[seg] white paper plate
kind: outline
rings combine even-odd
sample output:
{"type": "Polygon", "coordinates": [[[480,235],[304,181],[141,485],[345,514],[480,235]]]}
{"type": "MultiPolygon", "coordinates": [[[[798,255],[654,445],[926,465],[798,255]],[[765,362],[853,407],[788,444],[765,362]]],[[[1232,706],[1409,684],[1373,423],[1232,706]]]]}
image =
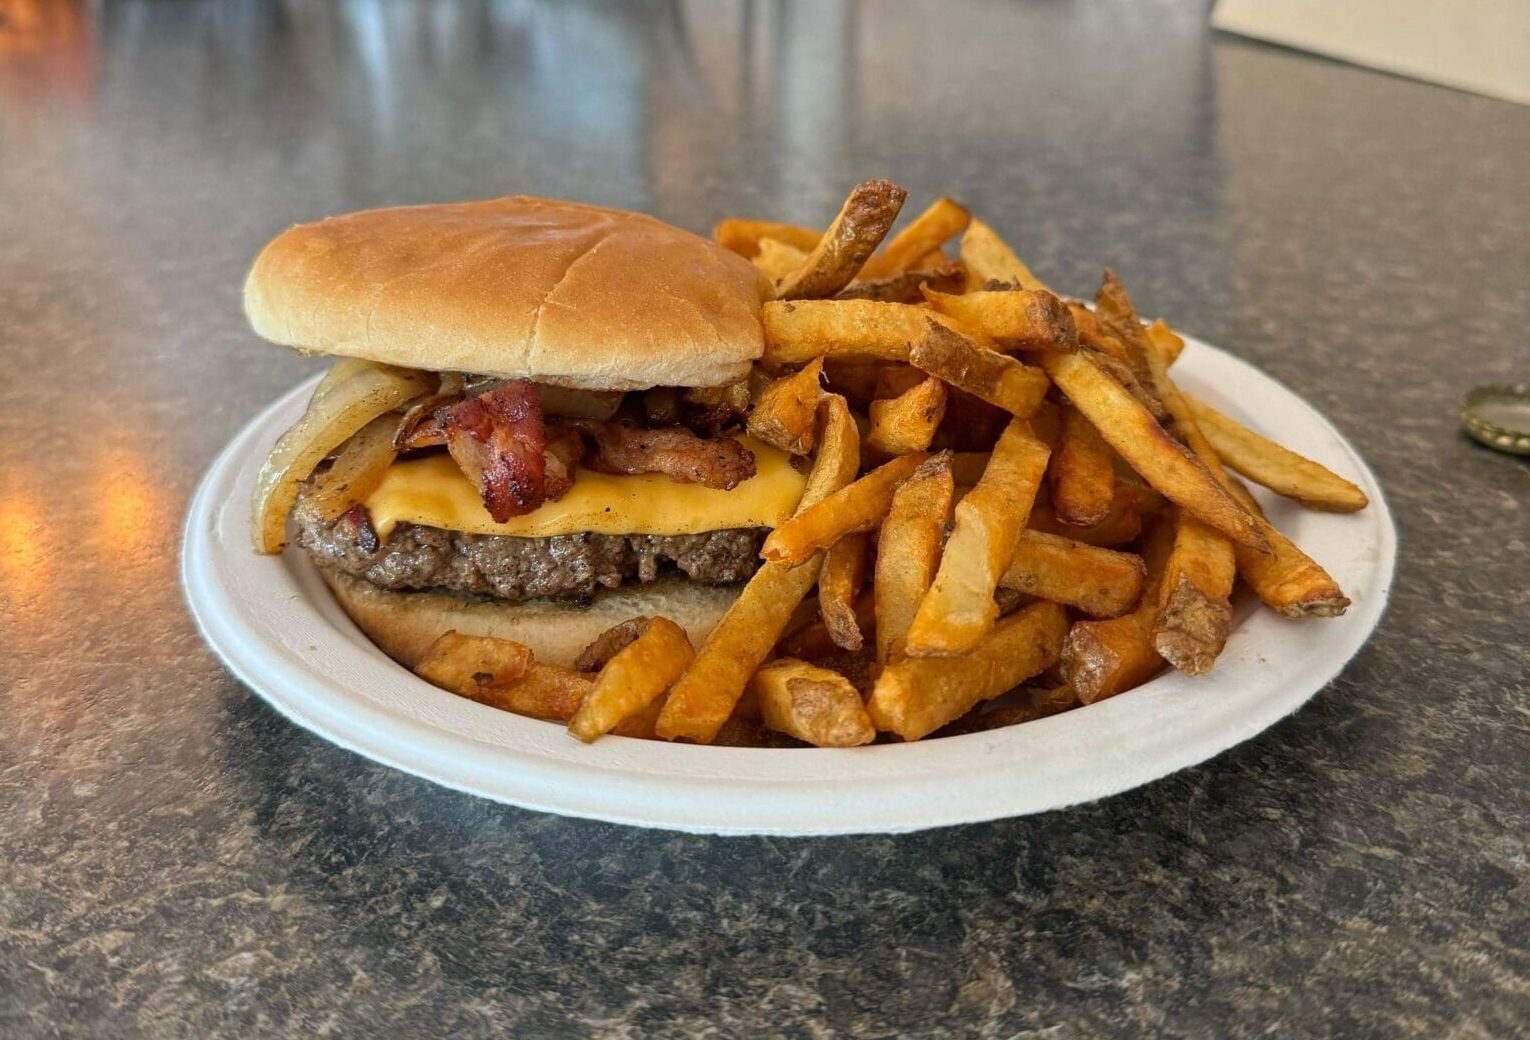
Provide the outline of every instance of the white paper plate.
{"type": "Polygon", "coordinates": [[[1355,602],[1343,618],[1292,623],[1245,602],[1225,651],[1209,675],[1192,679],[1171,671],[1135,691],[1054,717],[1001,730],[936,740],[844,750],[719,748],[608,737],[584,746],[557,725],[508,714],[435,689],[384,656],[343,616],[302,551],[260,557],[250,549],[249,502],[255,475],[274,440],[301,414],[316,379],[292,390],[237,435],[207,473],[190,507],[182,556],[183,583],[193,614],[207,640],[235,674],[297,724],[369,758],[459,790],[533,809],[631,824],[706,833],[815,834],[904,831],[1037,812],[1110,795],[1191,766],[1260,732],[1301,705],[1335,676],[1375,628],[1387,601],[1395,560],[1395,529],[1376,480],[1355,451],[1317,412],[1275,381],[1222,351],[1191,340],[1174,372],[1188,390],[1256,429],[1276,426],[1281,442],[1356,481],[1372,500],[1368,509],[1352,516],[1309,512],[1263,494],[1272,521],[1328,568],[1355,602]]]}

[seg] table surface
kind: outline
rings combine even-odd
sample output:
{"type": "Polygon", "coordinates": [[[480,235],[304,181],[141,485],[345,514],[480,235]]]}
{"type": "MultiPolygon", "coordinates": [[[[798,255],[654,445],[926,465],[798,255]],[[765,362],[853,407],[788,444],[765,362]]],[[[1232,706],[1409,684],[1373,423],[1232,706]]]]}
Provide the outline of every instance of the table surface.
{"type": "Polygon", "coordinates": [[[1210,33],[1202,3],[560,4],[127,3],[77,6],[0,2],[0,799],[0,1035],[75,1037],[567,1035],[1506,1037],[1530,1021],[1530,700],[1530,465],[1471,444],[1458,431],[1458,399],[1472,384],[1529,379],[1530,110],[1210,33]],[[1104,802],[1028,818],[896,837],[795,840],[681,836],[550,817],[469,798],[361,760],[295,728],[227,675],[196,635],[177,586],[178,527],[197,478],[234,430],[318,365],[257,341],[239,313],[240,279],[262,242],[289,223],[354,208],[528,191],[642,209],[697,230],[730,213],[823,222],[854,180],[885,174],[909,186],[915,204],[949,192],[1003,230],[1052,284],[1086,294],[1112,263],[1145,308],[1258,364],[1314,403],[1365,453],[1386,488],[1401,531],[1400,567],[1388,617],[1341,677],[1294,717],[1207,764],[1104,802]]]}

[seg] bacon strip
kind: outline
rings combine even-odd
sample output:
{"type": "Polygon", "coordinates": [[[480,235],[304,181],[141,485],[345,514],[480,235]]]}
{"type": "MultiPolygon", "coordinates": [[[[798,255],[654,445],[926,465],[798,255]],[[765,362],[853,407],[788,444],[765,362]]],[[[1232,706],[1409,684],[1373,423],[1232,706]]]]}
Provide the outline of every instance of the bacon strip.
{"type": "Polygon", "coordinates": [[[489,514],[498,522],[533,511],[546,500],[546,437],[539,397],[533,382],[522,378],[449,407],[443,423],[448,450],[465,474],[477,485],[489,514]]]}
{"type": "Polygon", "coordinates": [[[734,438],[703,439],[688,429],[676,426],[646,429],[620,423],[590,424],[580,426],[591,438],[596,448],[585,464],[598,471],[622,474],[659,473],[681,483],[697,483],[715,489],[730,490],[754,475],[756,470],[754,455],[734,438]]]}

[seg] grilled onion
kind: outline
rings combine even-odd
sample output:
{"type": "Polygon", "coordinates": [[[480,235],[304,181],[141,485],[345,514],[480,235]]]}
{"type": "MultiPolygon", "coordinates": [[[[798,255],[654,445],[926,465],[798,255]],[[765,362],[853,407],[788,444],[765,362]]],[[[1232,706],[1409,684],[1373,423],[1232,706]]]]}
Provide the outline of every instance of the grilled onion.
{"type": "Polygon", "coordinates": [[[285,543],[285,523],[296,498],[299,484],[308,477],[323,459],[378,416],[398,408],[411,399],[432,390],[432,379],[425,373],[374,365],[357,369],[331,383],[327,379],[300,420],[279,439],[258,476],[252,502],[252,528],[257,552],[278,553],[285,543]]]}
{"type": "Polygon", "coordinates": [[[398,422],[392,414],[385,414],[374,419],[346,442],[328,470],[315,480],[310,493],[311,502],[325,521],[332,521],[366,498],[378,485],[398,454],[393,442],[398,422]]]}

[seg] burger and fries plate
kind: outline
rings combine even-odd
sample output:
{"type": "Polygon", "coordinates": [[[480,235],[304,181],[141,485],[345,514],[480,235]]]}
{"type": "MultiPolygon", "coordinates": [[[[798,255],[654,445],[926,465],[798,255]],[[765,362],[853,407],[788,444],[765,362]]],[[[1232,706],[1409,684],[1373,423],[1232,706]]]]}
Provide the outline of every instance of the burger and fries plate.
{"type": "Polygon", "coordinates": [[[371,759],[459,790],[523,807],[578,817],[701,833],[806,835],[907,831],[1039,812],[1111,795],[1190,766],[1250,738],[1294,710],[1335,677],[1373,631],[1385,607],[1395,565],[1396,533],[1377,482],[1356,451],[1313,408],[1265,374],[1222,351],[1186,337],[1186,349],[1173,366],[1174,380],[1188,395],[1352,479],[1369,499],[1368,509],[1352,515],[1310,511],[1256,487],[1255,495],[1276,528],[1322,563],[1352,602],[1346,614],[1316,623],[1284,620],[1240,590],[1230,635],[1210,674],[1192,677],[1172,669],[1123,694],[1034,721],[961,735],[851,748],[789,748],[705,746],[607,735],[588,745],[572,739],[563,726],[502,711],[437,689],[388,658],[344,615],[306,554],[290,545],[281,555],[257,555],[250,550],[250,500],[271,444],[301,416],[319,378],[295,388],[240,432],[210,468],[192,502],[182,550],[183,579],[191,609],[207,641],[236,675],[297,724],[371,759]]]}

